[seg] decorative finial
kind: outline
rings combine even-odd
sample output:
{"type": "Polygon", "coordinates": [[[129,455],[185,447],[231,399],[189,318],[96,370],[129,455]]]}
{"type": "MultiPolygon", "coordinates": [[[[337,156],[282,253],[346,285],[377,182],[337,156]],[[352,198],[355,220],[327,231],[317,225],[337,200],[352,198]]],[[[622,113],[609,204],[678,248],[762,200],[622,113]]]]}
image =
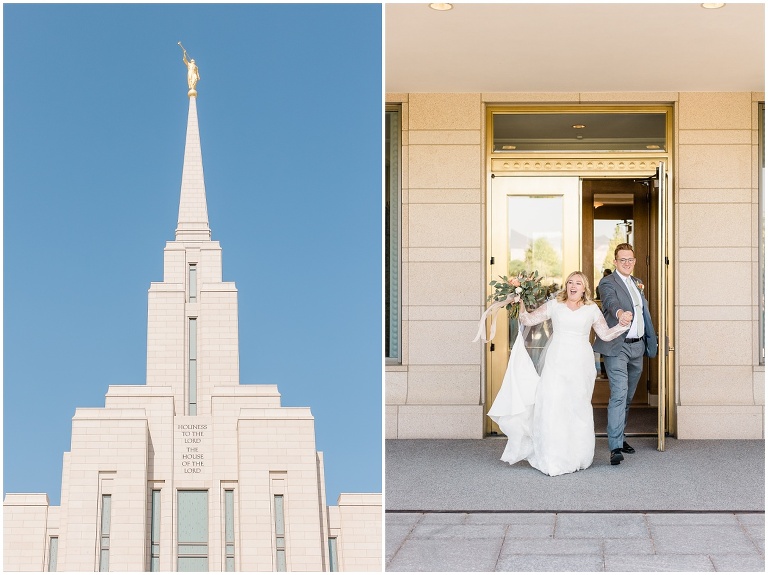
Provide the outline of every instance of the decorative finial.
{"type": "Polygon", "coordinates": [[[187,95],[190,97],[197,97],[196,84],[200,78],[198,69],[194,59],[188,59],[186,50],[179,40],[178,45],[183,49],[183,61],[187,67],[187,77],[189,90],[187,95]]]}

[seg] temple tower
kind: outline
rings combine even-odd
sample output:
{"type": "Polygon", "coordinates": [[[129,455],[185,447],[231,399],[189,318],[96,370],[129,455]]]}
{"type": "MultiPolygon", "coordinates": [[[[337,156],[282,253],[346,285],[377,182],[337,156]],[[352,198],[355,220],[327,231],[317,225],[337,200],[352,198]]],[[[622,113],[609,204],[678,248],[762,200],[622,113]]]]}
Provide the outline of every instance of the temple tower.
{"type": "Polygon", "coordinates": [[[209,225],[196,101],[197,95],[189,96],[189,109],[177,228],[174,241],[168,242],[164,251],[164,282],[153,283],[149,291],[147,346],[147,386],[170,386],[173,392],[176,415],[211,415],[210,400],[214,385],[239,385],[237,291],[233,282],[222,282],[222,256],[220,244],[212,239],[209,225]]]}
{"type": "Polygon", "coordinates": [[[47,494],[7,494],[4,503],[4,567],[5,571],[381,571],[381,494],[340,494],[337,506],[326,506],[323,457],[316,449],[314,421],[309,408],[282,407],[276,385],[240,385],[239,374],[237,291],[233,282],[222,282],[222,249],[210,236],[197,111],[197,68],[183,52],[189,71],[189,110],[176,237],[165,246],[163,282],[152,283],[148,295],[147,368],[146,385],[110,385],[103,408],[78,408],[73,418],[71,450],[64,454],[60,506],[49,506],[47,494]]]}

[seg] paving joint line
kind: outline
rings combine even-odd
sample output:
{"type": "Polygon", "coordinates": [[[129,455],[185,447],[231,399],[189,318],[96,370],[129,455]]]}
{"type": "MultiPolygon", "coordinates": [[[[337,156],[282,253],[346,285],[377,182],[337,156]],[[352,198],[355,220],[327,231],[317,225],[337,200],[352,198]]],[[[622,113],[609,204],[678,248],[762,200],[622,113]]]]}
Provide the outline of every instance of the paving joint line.
{"type": "Polygon", "coordinates": [[[757,551],[760,556],[764,556],[764,551],[761,550],[758,545],[750,534],[745,525],[741,521],[737,514],[735,517],[738,525],[742,531],[749,540],[753,545],[757,551]]]}
{"type": "Polygon", "coordinates": [[[504,546],[510,526],[511,525],[507,525],[505,528],[504,536],[503,536],[497,557],[497,558],[494,565],[493,572],[497,572],[498,568],[497,570],[498,565],[504,546]]]}
{"type": "Polygon", "coordinates": [[[413,525],[406,536],[396,550],[392,555],[386,566],[389,566],[394,560],[397,555],[411,535],[416,527],[418,526],[423,519],[425,515],[423,512],[417,521],[413,525]]]}
{"type": "Polygon", "coordinates": [[[607,567],[606,563],[607,559],[606,557],[607,555],[606,550],[607,544],[606,539],[604,536],[601,540],[602,556],[602,570],[603,572],[607,571],[607,567]]]}
{"type": "Polygon", "coordinates": [[[618,510],[614,509],[596,510],[480,510],[395,510],[389,509],[384,512],[395,514],[404,513],[433,514],[456,514],[460,513],[465,514],[588,514],[592,513],[609,514],[731,514],[735,515],[740,514],[765,514],[765,510],[648,510],[639,509],[629,510],[618,510]]]}
{"type": "Polygon", "coordinates": [[[652,551],[653,551],[652,555],[658,555],[658,553],[655,544],[655,540],[653,535],[653,531],[652,527],[649,522],[647,514],[643,514],[643,520],[645,524],[647,531],[649,540],[651,544],[652,551]]]}

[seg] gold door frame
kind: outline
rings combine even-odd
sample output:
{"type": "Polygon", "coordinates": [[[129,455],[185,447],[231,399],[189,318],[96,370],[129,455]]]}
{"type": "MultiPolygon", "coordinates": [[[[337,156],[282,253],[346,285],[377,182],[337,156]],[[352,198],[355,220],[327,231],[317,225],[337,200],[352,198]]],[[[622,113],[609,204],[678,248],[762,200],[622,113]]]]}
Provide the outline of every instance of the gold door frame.
{"type": "MultiPolygon", "coordinates": [[[[486,286],[492,276],[490,248],[493,244],[492,231],[493,214],[491,197],[492,179],[497,176],[564,176],[620,178],[635,177],[653,177],[661,170],[663,182],[659,186],[658,231],[659,324],[658,328],[659,350],[659,415],[658,450],[663,451],[665,433],[675,434],[677,428],[674,329],[674,269],[672,265],[674,252],[674,212],[672,176],[673,172],[673,105],[604,106],[554,105],[520,106],[487,105],[486,110],[485,138],[486,174],[485,182],[487,255],[486,262],[486,286]],[[666,150],[656,150],[652,152],[493,152],[493,114],[498,113],[562,113],[585,112],[615,113],[628,112],[666,113],[666,150]]],[[[487,368],[484,372],[483,399],[486,412],[490,407],[492,374],[487,368]]],[[[492,366],[490,345],[486,345],[486,366],[492,366]]],[[[490,419],[486,418],[484,427],[487,433],[491,431],[490,419]]],[[[486,296],[491,293],[488,286],[486,296]]]]}

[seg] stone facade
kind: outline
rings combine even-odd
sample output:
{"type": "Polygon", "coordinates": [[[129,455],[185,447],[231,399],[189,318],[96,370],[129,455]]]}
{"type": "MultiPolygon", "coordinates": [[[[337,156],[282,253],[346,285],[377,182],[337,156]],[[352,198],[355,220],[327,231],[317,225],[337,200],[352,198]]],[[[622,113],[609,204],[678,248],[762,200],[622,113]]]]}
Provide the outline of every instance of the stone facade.
{"type": "Polygon", "coordinates": [[[181,570],[179,555],[192,553],[196,570],[225,571],[327,571],[332,570],[381,571],[381,494],[342,494],[336,506],[326,506],[322,453],[316,451],[314,420],[309,408],[282,408],[276,385],[239,385],[237,290],[232,282],[222,282],[221,248],[210,239],[195,98],[191,97],[176,239],[165,246],[163,282],[152,283],[149,290],[146,385],[109,387],[104,408],[77,409],[73,419],[71,449],[64,457],[60,507],[51,507],[45,494],[7,494],[4,504],[4,570],[9,571],[41,571],[54,569],[62,571],[97,571],[105,565],[111,571],[181,570]],[[180,494],[195,491],[206,502],[199,521],[183,515],[180,494]],[[191,527],[202,535],[186,547],[179,534],[191,527]],[[337,557],[329,555],[332,543],[337,557]]]}
{"type": "Polygon", "coordinates": [[[764,101],[763,93],[616,93],[391,93],[386,102],[402,106],[401,324],[402,348],[400,363],[389,362],[385,369],[386,431],[387,438],[479,438],[483,436],[485,363],[483,346],[471,343],[486,299],[486,232],[488,207],[486,195],[486,105],[591,104],[624,105],[657,103],[673,105],[673,222],[674,326],[675,352],[673,370],[676,386],[677,438],[764,438],[764,367],[759,360],[758,201],[758,102],[764,101]],[[715,295],[716,289],[701,289],[719,277],[728,283],[727,293],[715,295]]]}

